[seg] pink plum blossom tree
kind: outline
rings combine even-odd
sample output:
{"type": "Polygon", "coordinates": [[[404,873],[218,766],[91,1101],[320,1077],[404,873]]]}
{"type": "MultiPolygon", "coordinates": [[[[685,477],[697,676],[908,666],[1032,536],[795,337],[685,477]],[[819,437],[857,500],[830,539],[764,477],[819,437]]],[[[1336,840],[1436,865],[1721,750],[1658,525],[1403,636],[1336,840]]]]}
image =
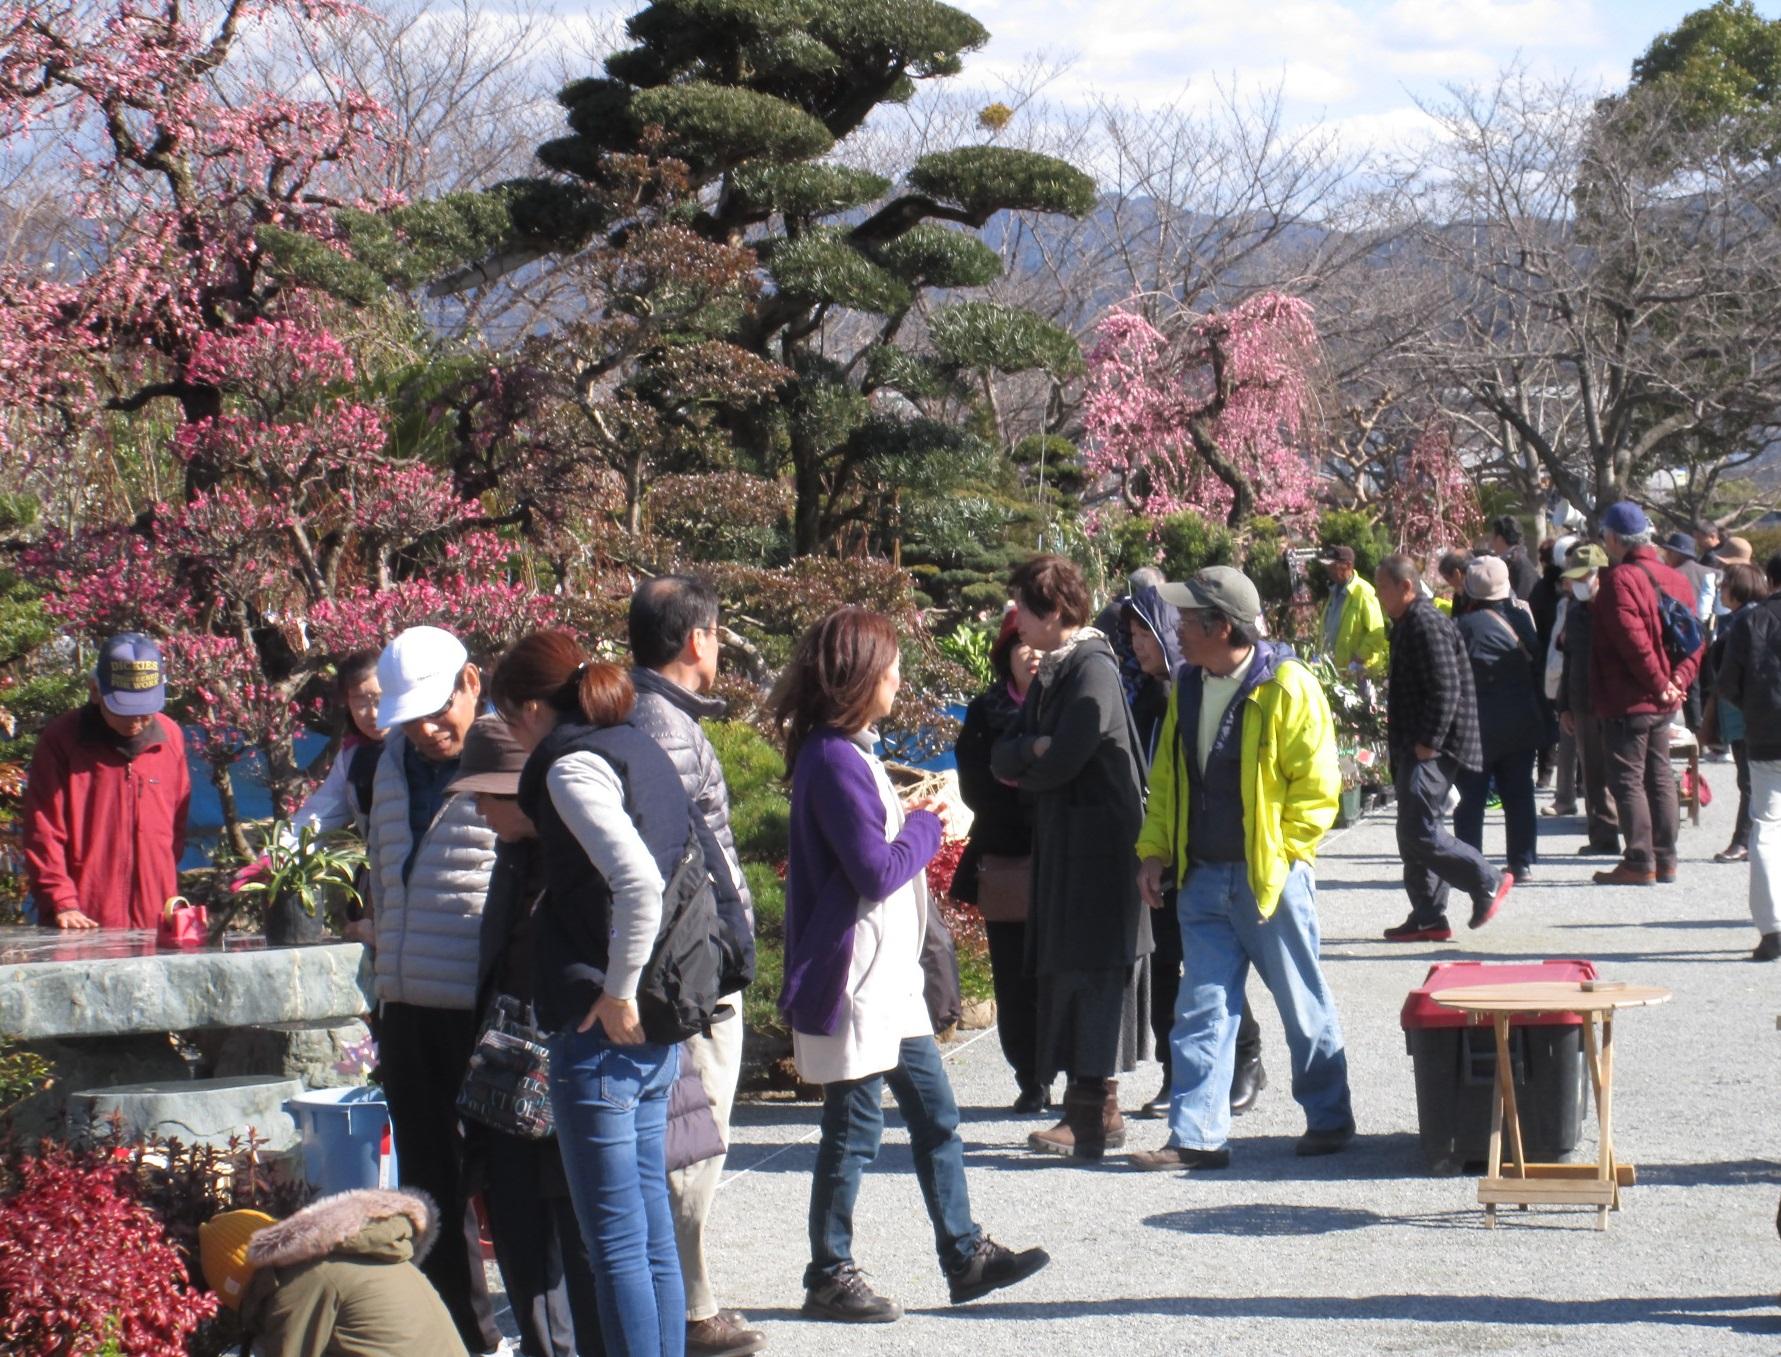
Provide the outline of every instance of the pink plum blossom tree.
{"type": "Polygon", "coordinates": [[[1222,517],[1228,526],[1241,531],[1257,514],[1269,514],[1289,524],[1303,520],[1314,509],[1315,472],[1302,442],[1307,431],[1311,372],[1318,358],[1318,337],[1309,304],[1278,292],[1264,292],[1227,309],[1183,317],[1165,333],[1132,308],[1117,308],[1101,321],[1088,357],[1087,389],[1084,402],[1085,465],[1091,474],[1117,476],[1127,504],[1157,517],[1188,507],[1222,517]]]}
{"type": "Polygon", "coordinates": [[[1400,550],[1422,559],[1453,546],[1471,542],[1483,525],[1484,517],[1473,479],[1464,467],[1446,421],[1437,417],[1423,427],[1410,449],[1398,473],[1391,504],[1391,517],[1400,550]]]}

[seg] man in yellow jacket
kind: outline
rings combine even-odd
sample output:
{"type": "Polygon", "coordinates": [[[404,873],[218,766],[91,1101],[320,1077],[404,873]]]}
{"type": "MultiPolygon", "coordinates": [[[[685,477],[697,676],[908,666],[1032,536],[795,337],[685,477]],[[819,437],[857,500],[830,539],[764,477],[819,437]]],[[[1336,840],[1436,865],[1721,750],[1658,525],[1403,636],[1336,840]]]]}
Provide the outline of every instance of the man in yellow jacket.
{"type": "Polygon", "coordinates": [[[1339,672],[1355,671],[1369,679],[1383,678],[1389,661],[1389,641],[1385,617],[1372,584],[1356,575],[1355,552],[1348,546],[1336,546],[1326,549],[1318,558],[1331,578],[1332,590],[1324,615],[1323,652],[1328,654],[1339,672]]]}
{"type": "Polygon", "coordinates": [[[1306,1113],[1308,1130],[1296,1145],[1299,1155],[1329,1154],[1345,1147],[1354,1135],[1344,1043],[1332,996],[1321,972],[1313,861],[1320,840],[1335,819],[1341,784],[1332,722],[1321,687],[1289,648],[1260,638],[1260,597],[1249,578],[1229,567],[1210,567],[1183,584],[1163,585],[1160,596],[1181,610],[1179,637],[1185,664],[1176,679],[1151,770],[1146,818],[1137,846],[1140,891],[1149,907],[1177,909],[1185,958],[1171,1043],[1170,1137],[1166,1147],[1131,1157],[1142,1169],[1216,1169],[1229,1165],[1230,1089],[1245,978],[1252,965],[1276,999],[1292,1060],[1294,1095],[1306,1113]]]}

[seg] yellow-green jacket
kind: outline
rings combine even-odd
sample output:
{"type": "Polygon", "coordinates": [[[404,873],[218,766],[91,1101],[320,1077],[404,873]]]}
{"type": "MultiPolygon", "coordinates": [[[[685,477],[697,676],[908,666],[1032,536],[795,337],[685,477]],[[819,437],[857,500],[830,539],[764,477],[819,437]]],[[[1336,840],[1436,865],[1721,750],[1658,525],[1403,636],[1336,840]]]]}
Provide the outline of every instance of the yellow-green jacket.
{"type": "Polygon", "coordinates": [[[1357,575],[1348,583],[1331,660],[1340,671],[1356,660],[1361,661],[1368,675],[1377,678],[1385,676],[1389,662],[1389,643],[1385,618],[1374,587],[1357,575]]]}
{"type": "MultiPolygon", "coordinates": [[[[1329,708],[1319,683],[1286,647],[1261,642],[1257,657],[1263,676],[1238,700],[1245,701],[1240,746],[1242,816],[1249,881],[1263,918],[1272,916],[1294,862],[1313,862],[1321,838],[1335,820],[1341,788],[1335,737],[1329,708]]],[[[1176,729],[1180,683],[1199,681],[1197,670],[1184,669],[1170,697],[1150,775],[1146,818],[1136,846],[1139,859],[1155,858],[1174,863],[1175,881],[1184,883],[1188,869],[1189,781],[1185,761],[1189,751],[1176,729]]],[[[1197,731],[1188,733],[1189,742],[1197,741],[1197,731]]]]}

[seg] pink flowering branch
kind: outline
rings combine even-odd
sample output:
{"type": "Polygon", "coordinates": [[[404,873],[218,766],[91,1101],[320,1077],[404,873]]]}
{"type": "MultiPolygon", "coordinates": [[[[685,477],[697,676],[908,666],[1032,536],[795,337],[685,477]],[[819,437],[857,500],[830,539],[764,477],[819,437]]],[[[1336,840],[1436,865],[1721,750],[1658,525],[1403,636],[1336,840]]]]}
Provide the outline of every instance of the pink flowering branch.
{"type": "Polygon", "coordinates": [[[1308,427],[1310,377],[1319,356],[1318,337],[1309,304],[1299,299],[1269,291],[1227,310],[1187,317],[1171,337],[1132,310],[1119,308],[1102,320],[1088,358],[1088,387],[1084,402],[1085,464],[1092,473],[1116,475],[1130,504],[1157,516],[1193,507],[1240,528],[1260,512],[1291,522],[1306,519],[1315,507],[1316,475],[1304,444],[1308,427]]]}

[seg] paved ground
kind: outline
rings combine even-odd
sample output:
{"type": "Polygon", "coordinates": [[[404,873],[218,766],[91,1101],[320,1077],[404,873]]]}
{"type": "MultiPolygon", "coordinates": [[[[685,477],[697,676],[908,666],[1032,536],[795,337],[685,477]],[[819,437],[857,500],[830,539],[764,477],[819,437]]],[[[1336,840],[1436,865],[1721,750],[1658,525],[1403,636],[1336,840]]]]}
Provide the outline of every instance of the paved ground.
{"type": "MultiPolygon", "coordinates": [[[[1332,837],[1319,864],[1325,955],[1347,1033],[1360,1139],[1349,1154],[1306,1162],[1291,1153],[1303,1123],[1286,1089],[1287,1064],[1277,1017],[1259,990],[1267,1067],[1277,1081],[1236,1128],[1231,1169],[1199,1178],[1069,1166],[1027,1155],[1023,1139],[1036,1123],[1005,1114],[1013,1091],[992,1032],[956,1044],[948,1058],[966,1127],[975,1212],[1000,1240],[1048,1247],[1054,1265],[1024,1286],[957,1310],[948,1308],[902,1132],[895,1122],[861,1196],[856,1254],[878,1287],[910,1309],[898,1325],[847,1331],[798,1319],[816,1109],[783,1104],[743,1106],[712,1227],[719,1290],[770,1334],[773,1354],[1108,1353],[1496,1352],[1773,1354],[1781,1350],[1781,1244],[1775,1233],[1777,1182],[1774,1079],[1781,1062],[1781,968],[1743,960],[1755,937],[1745,911],[1746,869],[1710,862],[1729,835],[1733,793],[1730,765],[1709,767],[1720,794],[1700,829],[1684,829],[1682,880],[1669,888],[1612,890],[1590,886],[1575,823],[1543,820],[1545,861],[1490,928],[1443,946],[1393,947],[1373,939],[1405,913],[1391,823],[1377,816],[1332,837]],[[1418,1150],[1412,1069],[1398,1025],[1399,1004],[1435,958],[1591,957],[1605,975],[1672,987],[1671,1005],[1624,1016],[1618,1031],[1616,1141],[1641,1178],[1604,1235],[1576,1208],[1507,1213],[1496,1232],[1485,1231],[1471,1179],[1428,1176],[1418,1150]]],[[[1149,1096],[1159,1075],[1146,1065],[1126,1083],[1128,1107],[1149,1096]]],[[[1134,1147],[1161,1144],[1162,1124],[1133,1122],[1134,1147]]],[[[1500,852],[1500,821],[1493,815],[1489,846],[1500,852]]]]}

